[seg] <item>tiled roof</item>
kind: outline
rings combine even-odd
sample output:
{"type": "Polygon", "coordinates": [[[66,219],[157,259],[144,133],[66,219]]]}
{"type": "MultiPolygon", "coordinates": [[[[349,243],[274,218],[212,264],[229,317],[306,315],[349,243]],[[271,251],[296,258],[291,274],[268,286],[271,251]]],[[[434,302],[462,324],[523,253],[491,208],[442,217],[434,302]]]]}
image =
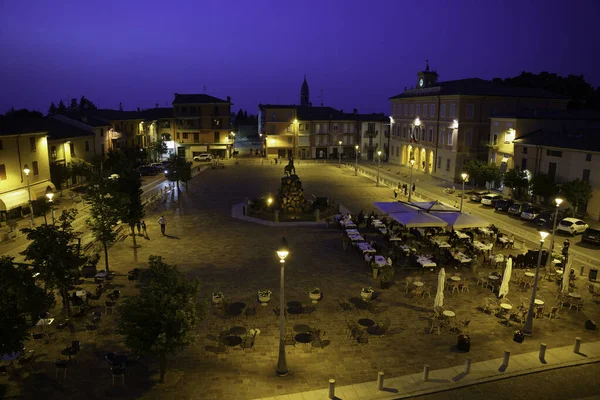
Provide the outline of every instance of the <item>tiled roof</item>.
{"type": "Polygon", "coordinates": [[[563,131],[546,129],[540,129],[526,134],[514,139],[514,143],[519,144],[558,148],[571,149],[586,151],[600,152],[600,140],[598,140],[599,129],[567,129],[563,131]]]}
{"type": "Polygon", "coordinates": [[[173,118],[174,114],[172,106],[167,108],[154,108],[143,110],[139,112],[139,116],[146,120],[153,120],[173,118]]]}
{"type": "Polygon", "coordinates": [[[535,88],[514,87],[498,84],[478,78],[459,79],[458,80],[439,82],[433,87],[412,89],[407,89],[402,93],[392,97],[389,99],[406,98],[411,97],[461,95],[484,95],[489,96],[512,97],[542,98],[561,99],[567,100],[568,97],[541,89],[535,88]]]}
{"type": "Polygon", "coordinates": [[[503,118],[532,119],[568,120],[600,120],[600,113],[590,110],[562,110],[540,109],[525,109],[512,113],[495,115],[492,117],[503,118]]]}
{"type": "Polygon", "coordinates": [[[93,127],[99,127],[112,125],[111,124],[109,119],[100,117],[93,114],[92,110],[84,112],[67,112],[60,114],[69,118],[86,124],[93,127]]]}
{"type": "Polygon", "coordinates": [[[203,94],[179,94],[175,93],[175,98],[172,104],[190,104],[213,103],[228,103],[228,101],[217,98],[209,95],[203,94]]]}
{"type": "Polygon", "coordinates": [[[370,114],[358,114],[356,118],[361,121],[385,122],[389,122],[389,117],[382,113],[374,113],[370,114]]]}
{"type": "Polygon", "coordinates": [[[92,132],[83,129],[70,124],[59,121],[52,118],[12,118],[2,117],[0,120],[0,135],[20,134],[29,133],[36,133],[41,132],[48,133],[49,139],[59,139],[79,137],[89,136],[93,136],[92,132]]]}

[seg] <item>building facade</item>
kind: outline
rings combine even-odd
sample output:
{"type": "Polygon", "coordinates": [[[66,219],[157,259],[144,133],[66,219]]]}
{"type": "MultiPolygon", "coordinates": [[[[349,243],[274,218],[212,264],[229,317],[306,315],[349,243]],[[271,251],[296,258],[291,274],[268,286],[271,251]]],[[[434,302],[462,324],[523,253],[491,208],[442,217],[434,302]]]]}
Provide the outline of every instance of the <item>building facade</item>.
{"type": "Polygon", "coordinates": [[[499,113],[508,113],[523,109],[566,109],[568,99],[563,96],[537,89],[515,88],[497,85],[491,82],[476,78],[439,82],[437,72],[430,70],[428,64],[424,71],[418,72],[416,87],[406,88],[403,93],[390,98],[391,105],[392,129],[389,162],[410,166],[410,160],[415,159],[414,168],[449,181],[459,181],[465,161],[476,159],[486,160],[490,154],[488,149],[490,125],[490,117],[499,113]]]}

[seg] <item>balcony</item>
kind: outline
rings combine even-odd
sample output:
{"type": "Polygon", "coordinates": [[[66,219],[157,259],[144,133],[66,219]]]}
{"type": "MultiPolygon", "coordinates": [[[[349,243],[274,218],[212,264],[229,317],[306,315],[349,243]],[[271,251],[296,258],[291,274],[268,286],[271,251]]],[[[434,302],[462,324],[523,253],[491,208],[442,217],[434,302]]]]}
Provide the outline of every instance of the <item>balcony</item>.
{"type": "Polygon", "coordinates": [[[378,130],[377,130],[368,129],[363,132],[363,136],[377,137],[378,135],[378,130]]]}
{"type": "Polygon", "coordinates": [[[188,125],[177,125],[177,129],[182,130],[197,130],[202,129],[202,125],[200,124],[192,124],[188,125]]]}

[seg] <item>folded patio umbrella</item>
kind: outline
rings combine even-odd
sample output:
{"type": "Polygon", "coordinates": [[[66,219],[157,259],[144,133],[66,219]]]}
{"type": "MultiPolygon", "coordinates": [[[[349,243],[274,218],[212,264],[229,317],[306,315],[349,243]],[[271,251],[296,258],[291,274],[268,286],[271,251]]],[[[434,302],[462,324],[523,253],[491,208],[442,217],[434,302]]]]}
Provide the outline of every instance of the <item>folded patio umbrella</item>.
{"type": "Polygon", "coordinates": [[[438,274],[438,282],[436,294],[434,301],[434,308],[440,306],[438,307],[443,307],[444,301],[444,289],[446,277],[445,270],[444,268],[441,268],[438,274]]]}
{"type": "Polygon", "coordinates": [[[561,289],[562,293],[568,293],[569,289],[569,278],[570,272],[572,265],[572,256],[570,256],[566,264],[563,268],[563,276],[562,287],[561,289]]]}
{"type": "Polygon", "coordinates": [[[509,291],[509,282],[511,278],[512,270],[512,258],[509,257],[506,263],[506,265],[501,285],[499,291],[499,296],[502,297],[506,297],[509,291]]]}

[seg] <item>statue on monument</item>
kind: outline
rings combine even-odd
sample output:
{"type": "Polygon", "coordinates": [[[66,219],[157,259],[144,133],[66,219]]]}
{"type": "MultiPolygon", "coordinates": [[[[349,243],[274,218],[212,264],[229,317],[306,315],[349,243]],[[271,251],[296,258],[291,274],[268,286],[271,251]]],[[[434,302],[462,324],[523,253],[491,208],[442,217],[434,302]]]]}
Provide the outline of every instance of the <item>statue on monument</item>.
{"type": "Polygon", "coordinates": [[[287,176],[295,175],[296,174],[296,170],[295,170],[293,157],[290,156],[289,159],[289,163],[284,168],[284,175],[287,176]]]}

